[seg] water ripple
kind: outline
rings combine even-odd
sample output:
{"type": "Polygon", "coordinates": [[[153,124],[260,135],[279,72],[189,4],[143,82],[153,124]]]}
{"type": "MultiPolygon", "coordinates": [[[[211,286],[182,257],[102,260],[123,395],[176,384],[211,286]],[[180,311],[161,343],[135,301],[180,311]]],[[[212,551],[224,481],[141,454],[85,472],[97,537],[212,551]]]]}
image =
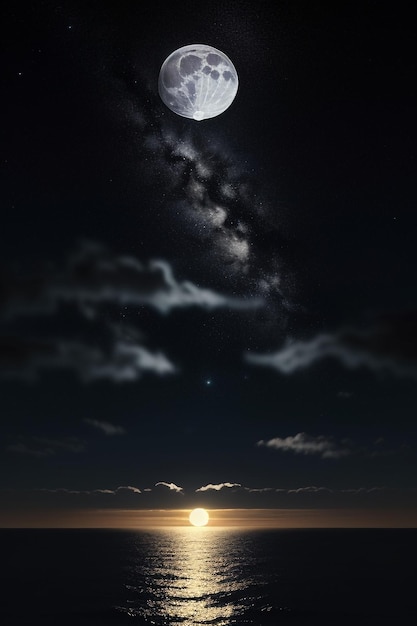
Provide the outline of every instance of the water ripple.
{"type": "Polygon", "coordinates": [[[143,619],[145,623],[160,625],[166,624],[188,626],[211,624],[218,626],[228,626],[248,608],[262,601],[261,584],[252,573],[250,551],[240,535],[228,531],[187,528],[154,533],[135,537],[133,547],[137,556],[132,558],[128,573],[129,581],[126,587],[126,606],[117,608],[123,614],[143,619]]]}

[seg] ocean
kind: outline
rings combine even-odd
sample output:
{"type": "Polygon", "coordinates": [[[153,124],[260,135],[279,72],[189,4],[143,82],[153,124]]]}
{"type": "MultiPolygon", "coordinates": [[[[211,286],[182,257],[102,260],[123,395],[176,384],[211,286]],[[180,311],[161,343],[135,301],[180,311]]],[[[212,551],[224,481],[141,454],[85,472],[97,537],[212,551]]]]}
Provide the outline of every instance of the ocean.
{"type": "Polygon", "coordinates": [[[191,527],[156,531],[80,530],[0,530],[0,623],[6,626],[41,624],[47,626],[176,625],[180,626],[214,625],[219,626],[262,625],[381,625],[404,626],[415,623],[417,604],[417,530],[357,530],[273,530],[251,531],[191,527]]]}

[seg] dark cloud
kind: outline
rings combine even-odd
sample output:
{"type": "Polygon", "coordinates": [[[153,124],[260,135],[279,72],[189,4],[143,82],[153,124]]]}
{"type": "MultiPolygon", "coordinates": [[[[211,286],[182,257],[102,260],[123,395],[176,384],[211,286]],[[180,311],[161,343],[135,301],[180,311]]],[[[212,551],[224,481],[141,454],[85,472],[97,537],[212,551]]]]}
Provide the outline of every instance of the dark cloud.
{"type": "Polygon", "coordinates": [[[345,400],[352,398],[353,394],[353,392],[349,391],[340,391],[337,393],[337,397],[344,399],[347,399],[345,400]]]}
{"type": "Polygon", "coordinates": [[[114,322],[127,307],[152,309],[164,316],[175,310],[198,308],[209,311],[216,309],[252,310],[262,306],[262,298],[247,298],[225,295],[196,285],[189,281],[176,279],[169,263],[158,259],[143,265],[135,256],[114,254],[102,245],[84,242],[61,268],[48,266],[34,276],[30,270],[3,277],[2,335],[0,335],[0,377],[35,380],[42,371],[65,370],[72,372],[85,383],[105,379],[115,383],[137,381],[145,372],[161,376],[176,373],[179,369],[164,352],[145,346],[145,337],[136,326],[114,322]],[[43,321],[42,331],[36,335],[33,331],[33,321],[43,321]]]}
{"type": "Polygon", "coordinates": [[[11,444],[6,448],[10,452],[26,455],[38,458],[46,457],[68,452],[77,454],[86,450],[86,443],[76,437],[65,437],[56,439],[52,439],[44,437],[38,437],[34,436],[25,442],[20,441],[19,443],[11,444]]]}
{"type": "Polygon", "coordinates": [[[132,486],[120,486],[114,489],[99,489],[101,488],[90,490],[75,490],[63,488],[51,489],[41,489],[37,490],[46,493],[56,494],[79,495],[85,495],[90,496],[98,494],[115,496],[114,495],[122,493],[141,494],[142,492],[139,488],[132,486]]]}

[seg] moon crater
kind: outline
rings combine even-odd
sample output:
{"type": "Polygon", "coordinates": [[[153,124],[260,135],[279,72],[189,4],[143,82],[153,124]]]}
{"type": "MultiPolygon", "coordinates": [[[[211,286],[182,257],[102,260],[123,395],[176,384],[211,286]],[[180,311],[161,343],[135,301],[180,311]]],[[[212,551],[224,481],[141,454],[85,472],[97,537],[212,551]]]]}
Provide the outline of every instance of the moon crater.
{"type": "Polygon", "coordinates": [[[222,52],[210,46],[202,44],[194,44],[180,48],[172,53],[164,62],[160,71],[158,83],[158,88],[160,96],[165,105],[175,113],[181,116],[199,121],[217,116],[225,111],[232,103],[236,95],[238,87],[238,78],[236,70],[230,59],[222,52]]]}

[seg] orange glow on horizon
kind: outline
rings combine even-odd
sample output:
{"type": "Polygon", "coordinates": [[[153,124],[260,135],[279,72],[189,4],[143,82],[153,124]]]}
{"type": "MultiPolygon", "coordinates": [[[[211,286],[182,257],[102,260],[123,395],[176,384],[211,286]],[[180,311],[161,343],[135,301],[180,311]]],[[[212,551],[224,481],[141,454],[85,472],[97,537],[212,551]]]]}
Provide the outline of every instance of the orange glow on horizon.
{"type": "MultiPolygon", "coordinates": [[[[417,510],[358,509],[208,509],[211,524],[202,528],[206,530],[220,528],[250,530],[262,529],[323,528],[417,528],[417,510]]],[[[0,528],[84,528],[143,530],[182,527],[190,527],[189,517],[191,509],[151,510],[125,510],[113,509],[97,510],[90,509],[64,511],[60,510],[14,511],[3,513],[0,519],[0,528]]]]}

